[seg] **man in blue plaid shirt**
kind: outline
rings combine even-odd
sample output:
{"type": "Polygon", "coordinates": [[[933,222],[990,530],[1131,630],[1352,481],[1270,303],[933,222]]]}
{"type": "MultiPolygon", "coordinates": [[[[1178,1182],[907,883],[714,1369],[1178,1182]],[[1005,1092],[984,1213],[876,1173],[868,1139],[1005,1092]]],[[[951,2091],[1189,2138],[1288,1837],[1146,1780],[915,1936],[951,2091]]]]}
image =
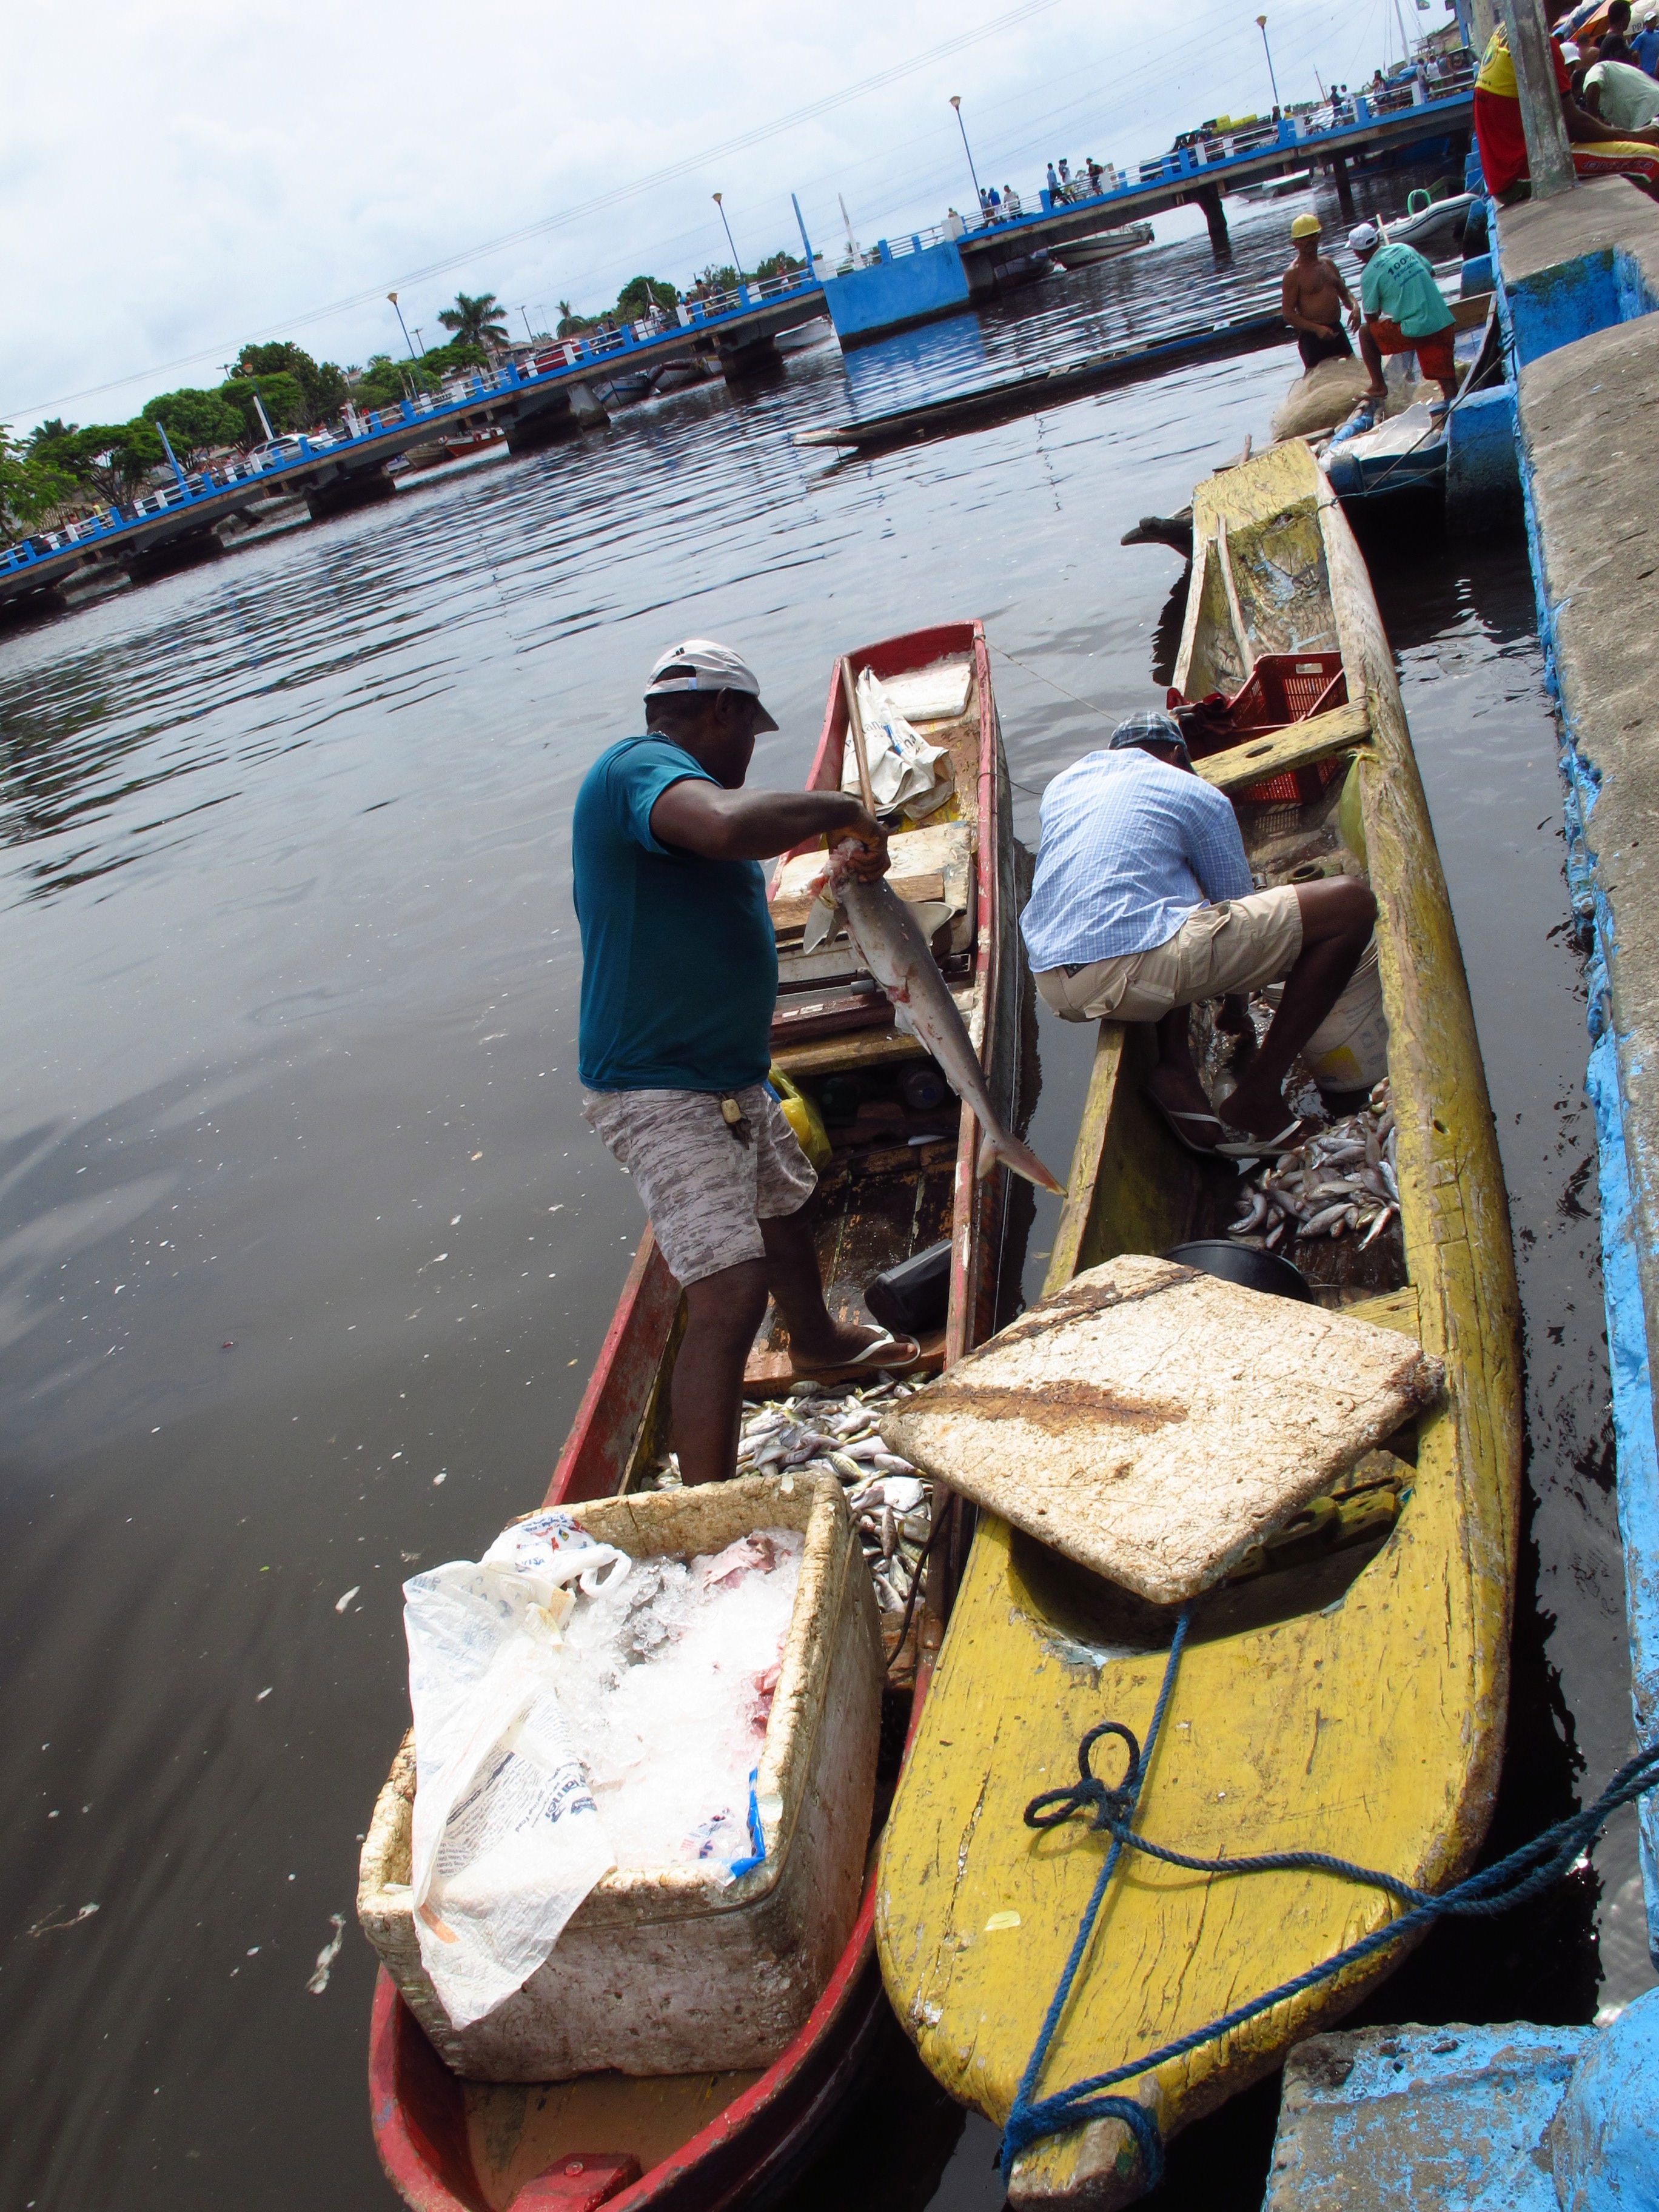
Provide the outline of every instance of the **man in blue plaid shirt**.
{"type": "Polygon", "coordinates": [[[1180,1143],[1194,1152],[1249,1159],[1295,1146],[1309,1133],[1285,1105],[1281,1089],[1294,1057],[1331,1011],[1369,942],[1377,906],[1364,881],[1344,876],[1256,891],[1231,802],[1196,775],[1174,718],[1150,711],[1118,724],[1105,750],[1088,754],[1048,783],[1032,895],[1021,922],[1039,993],[1061,1018],[1155,1023],[1159,1058],[1147,1090],[1180,1143]],[[1245,1039],[1254,1036],[1245,1000],[1251,990],[1283,979],[1281,1002],[1259,1048],[1218,1115],[1206,1098],[1190,1054],[1188,1008],[1201,1000],[1223,999],[1222,1026],[1245,1039]]]}

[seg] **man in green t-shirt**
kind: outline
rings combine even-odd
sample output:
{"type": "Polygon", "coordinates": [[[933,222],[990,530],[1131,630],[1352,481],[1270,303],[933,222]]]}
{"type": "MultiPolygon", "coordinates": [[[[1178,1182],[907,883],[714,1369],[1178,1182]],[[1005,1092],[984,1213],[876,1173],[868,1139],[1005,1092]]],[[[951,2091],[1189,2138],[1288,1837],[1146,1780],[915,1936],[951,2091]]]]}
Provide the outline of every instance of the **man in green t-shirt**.
{"type": "Polygon", "coordinates": [[[683,1481],[693,1485],[734,1472],[744,1366],[771,1293],[788,1325],[793,1365],[804,1375],[913,1365],[920,1352],[914,1340],[834,1320],[826,1307],[805,1205],[817,1178],[766,1084],[779,968],[760,860],[825,834],[862,848],[854,872],[872,881],[887,869],[886,831],[840,791],[750,792],[743,789],[757,732],[775,729],[749,665],[730,647],[692,638],[660,654],[647,681],[645,732],[610,745],[588,769],[573,817],[574,891],[583,947],[579,1056],[585,1117],[636,1183],[665,1262],[685,1293],[687,1321],[671,1385],[672,1432],[683,1481]]]}
{"type": "Polygon", "coordinates": [[[1448,404],[1456,395],[1457,374],[1454,356],[1455,322],[1425,257],[1404,242],[1385,244],[1377,226],[1367,221],[1352,229],[1346,243],[1361,264],[1361,322],[1358,331],[1360,352],[1371,377],[1370,398],[1384,397],[1383,356],[1415,351],[1421,376],[1438,383],[1448,404]]]}

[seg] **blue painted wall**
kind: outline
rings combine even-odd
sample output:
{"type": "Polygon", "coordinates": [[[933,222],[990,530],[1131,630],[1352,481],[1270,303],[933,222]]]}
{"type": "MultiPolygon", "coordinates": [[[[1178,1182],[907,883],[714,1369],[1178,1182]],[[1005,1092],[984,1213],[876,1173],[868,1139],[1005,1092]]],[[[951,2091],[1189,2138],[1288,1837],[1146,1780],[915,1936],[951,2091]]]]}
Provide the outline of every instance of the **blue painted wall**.
{"type": "Polygon", "coordinates": [[[885,254],[872,265],[827,279],[822,287],[836,331],[844,343],[960,310],[969,300],[969,278],[957,244],[945,240],[890,259],[885,254]]]}
{"type": "Polygon", "coordinates": [[[1656,305],[1635,259],[1620,249],[1610,247],[1547,267],[1506,288],[1516,363],[1519,367],[1593,333],[1652,312],[1656,305]]]}
{"type": "MultiPolygon", "coordinates": [[[[1636,1734],[1644,1744],[1659,1734],[1659,1453],[1656,1449],[1655,1402],[1630,1180],[1622,1089],[1607,975],[1617,946],[1613,914],[1596,874],[1593,818],[1601,771],[1584,751],[1558,678],[1556,615],[1526,448],[1518,441],[1523,510],[1549,688],[1554,695],[1566,738],[1559,762],[1565,786],[1566,871],[1573,911],[1593,930],[1587,976],[1591,1046],[1585,1082],[1596,1116],[1601,1249],[1617,1458],[1617,1504],[1625,1561],[1636,1734]]],[[[1497,306],[1513,374],[1524,361],[1652,310],[1656,304],[1632,258],[1610,248],[1552,266],[1512,287],[1498,272],[1497,306]]],[[[1638,1833],[1650,1955],[1659,1967],[1659,1791],[1638,1802],[1638,1833]]]]}
{"type": "Polygon", "coordinates": [[[1460,531],[1480,526],[1500,517],[1506,508],[1519,512],[1520,496],[1514,385],[1506,382],[1502,386],[1468,394],[1449,413],[1447,419],[1446,514],[1449,526],[1460,531]]]}

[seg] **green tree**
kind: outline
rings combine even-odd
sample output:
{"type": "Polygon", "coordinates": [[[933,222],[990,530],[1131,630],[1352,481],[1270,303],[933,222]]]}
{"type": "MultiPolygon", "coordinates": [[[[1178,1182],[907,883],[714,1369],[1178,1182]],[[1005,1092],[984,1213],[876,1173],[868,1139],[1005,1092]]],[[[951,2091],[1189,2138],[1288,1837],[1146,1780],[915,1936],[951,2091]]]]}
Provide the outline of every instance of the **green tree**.
{"type": "Polygon", "coordinates": [[[757,280],[802,271],[805,264],[800,258],[793,256],[783,248],[764,258],[757,264],[754,274],[757,280]]]}
{"type": "Polygon", "coordinates": [[[711,265],[700,271],[696,281],[698,288],[704,295],[735,290],[744,280],[739,271],[730,264],[711,265]]]}
{"type": "Polygon", "coordinates": [[[130,501],[143,486],[151,471],[165,462],[165,451],[153,423],[141,416],[124,425],[54,426],[53,433],[31,443],[31,459],[71,478],[75,483],[109,503],[130,501]]]}
{"type": "Polygon", "coordinates": [[[33,439],[25,443],[15,441],[3,427],[0,427],[0,529],[9,534],[26,532],[74,495],[78,487],[73,476],[41,457],[33,439]]]}
{"type": "Polygon", "coordinates": [[[486,347],[504,345],[509,342],[509,331],[501,318],[507,313],[492,292],[475,296],[458,292],[454,307],[440,311],[437,320],[463,343],[486,347]]]}
{"type": "Polygon", "coordinates": [[[180,464],[188,470],[200,467],[214,449],[243,443],[247,433],[244,416],[216,391],[184,388],[149,400],[141,411],[145,420],[162,425],[180,464]]]}
{"type": "Polygon", "coordinates": [[[672,285],[653,276],[640,275],[633,277],[623,286],[617,297],[616,313],[620,320],[629,321],[646,317],[653,305],[672,311],[677,304],[678,293],[672,285]]]}
{"type": "Polygon", "coordinates": [[[235,410],[241,419],[240,441],[252,446],[264,441],[264,433],[254,400],[256,391],[274,434],[305,430],[317,422],[298,379],[289,372],[265,374],[235,374],[220,387],[216,395],[235,410]]]}
{"type": "Polygon", "coordinates": [[[343,371],[333,362],[318,363],[308,353],[291,341],[244,345],[237,361],[240,374],[258,378],[284,374],[294,379],[303,394],[307,411],[305,422],[289,427],[308,428],[319,425],[337,414],[347,394],[347,380],[343,371]]]}

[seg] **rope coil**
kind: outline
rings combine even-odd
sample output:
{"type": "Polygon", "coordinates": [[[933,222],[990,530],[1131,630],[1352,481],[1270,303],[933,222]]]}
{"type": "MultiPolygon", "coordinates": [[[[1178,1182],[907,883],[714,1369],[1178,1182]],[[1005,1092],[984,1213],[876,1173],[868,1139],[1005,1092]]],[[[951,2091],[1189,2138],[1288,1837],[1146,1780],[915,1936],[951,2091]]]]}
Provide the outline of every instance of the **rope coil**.
{"type": "Polygon", "coordinates": [[[1192,1615],[1188,1606],[1179,1617],[1144,1749],[1128,1728],[1110,1720],[1091,1728],[1079,1743],[1079,1782],[1037,1794],[1024,1808],[1026,1826],[1046,1831],[1086,1813],[1091,1827],[1111,1838],[1005,2124],[999,2162],[1006,2178],[1024,2149],[1048,2136],[1110,2118],[1127,2126],[1140,2153],[1146,2189],[1156,2188],[1164,2167],[1162,2136],[1153,2113],[1134,2099],[1106,2093],[1214,2040],[1443,1917],[1489,1917],[1528,1901],[1568,1874],[1594,1844],[1613,1812],[1659,1785],[1659,1742],[1645,1747],[1623,1765],[1595,1801],[1441,1893],[1423,1891],[1389,1874],[1319,1851],[1291,1851],[1203,1859],[1154,1843],[1133,1830],[1133,1814],[1173,1690],[1192,1615]],[[1223,1876],[1288,1869],[1318,1872],[1378,1888],[1407,1909],[1382,1927],[1263,1994],[1147,2054],[1040,2099],[1034,2093],[1086,1953],[1107,1888],[1126,1850],[1182,1869],[1223,1876]],[[1093,1745],[1108,1735],[1121,1739],[1128,1754],[1123,1779],[1110,1786],[1091,1771],[1093,1745]]]}

